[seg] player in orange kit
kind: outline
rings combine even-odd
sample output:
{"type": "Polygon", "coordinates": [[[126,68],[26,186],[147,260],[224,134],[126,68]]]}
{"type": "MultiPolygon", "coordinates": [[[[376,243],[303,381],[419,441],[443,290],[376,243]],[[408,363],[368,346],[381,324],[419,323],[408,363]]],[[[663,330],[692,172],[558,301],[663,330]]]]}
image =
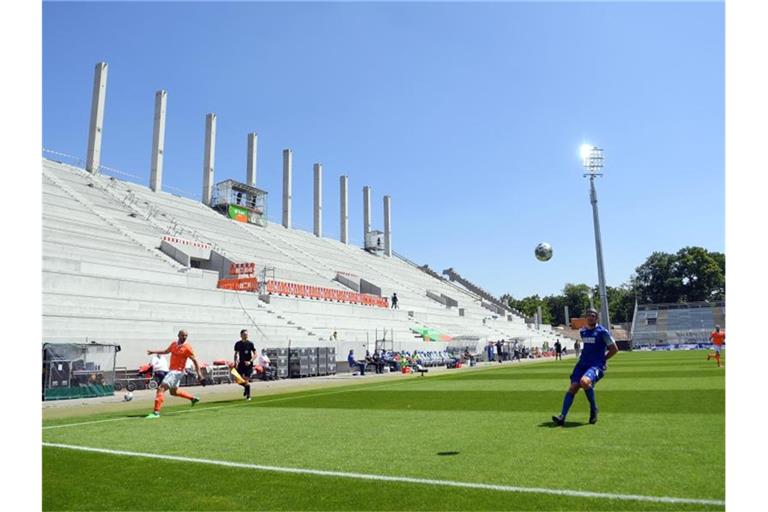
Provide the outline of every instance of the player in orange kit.
{"type": "Polygon", "coordinates": [[[709,340],[713,345],[714,354],[710,352],[707,356],[707,360],[710,360],[711,356],[715,358],[717,362],[717,366],[721,368],[721,361],[720,356],[721,348],[725,341],[725,332],[721,330],[719,325],[716,325],[714,331],[709,335],[709,340]]]}
{"type": "Polygon", "coordinates": [[[147,355],[158,354],[171,354],[169,370],[157,390],[154,402],[154,411],[145,417],[149,419],[160,417],[159,413],[164,401],[164,391],[170,390],[171,395],[181,397],[190,400],[193,407],[200,399],[178,389],[184,374],[187,358],[193,362],[199,380],[202,381],[203,377],[197,360],[192,347],[186,342],[188,335],[187,331],[181,329],[178,334],[178,339],[170,344],[165,350],[148,350],[147,355]]]}

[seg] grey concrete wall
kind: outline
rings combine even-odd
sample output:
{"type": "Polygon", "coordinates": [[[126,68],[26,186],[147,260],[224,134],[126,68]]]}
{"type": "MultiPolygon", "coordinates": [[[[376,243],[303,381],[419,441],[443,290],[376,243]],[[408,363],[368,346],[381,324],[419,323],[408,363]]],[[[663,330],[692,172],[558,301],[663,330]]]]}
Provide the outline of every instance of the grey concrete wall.
{"type": "Polygon", "coordinates": [[[291,214],[292,202],[292,151],[286,148],[283,152],[283,179],[282,202],[282,225],[287,228],[291,228],[292,222],[291,214]]]}
{"type": "Polygon", "coordinates": [[[349,223],[348,208],[348,176],[340,176],[340,241],[345,244],[348,244],[348,227],[349,223]]]}
{"type": "Polygon", "coordinates": [[[162,190],[163,159],[164,155],[165,124],[167,99],[167,92],[163,90],[158,90],[155,95],[155,100],[151,164],[150,189],[156,192],[162,190]]]}
{"type": "Polygon", "coordinates": [[[364,229],[363,240],[365,240],[365,235],[371,231],[371,187],[365,186],[363,189],[363,225],[364,229]]]}
{"type": "Polygon", "coordinates": [[[100,162],[100,156],[103,131],[103,121],[106,97],[106,93],[108,72],[108,64],[105,62],[101,62],[95,65],[95,71],[92,96],[92,102],[89,129],[88,147],[86,158],[86,170],[94,174],[99,174],[100,162]]]}
{"type": "Polygon", "coordinates": [[[212,195],[214,180],[215,143],[216,135],[216,115],[213,113],[207,113],[206,118],[205,147],[204,154],[203,177],[203,181],[202,202],[210,207],[212,195]]]}
{"type": "Polygon", "coordinates": [[[247,170],[246,177],[246,184],[252,186],[256,187],[257,171],[257,133],[250,133],[248,136],[247,170]]]}
{"type": "Polygon", "coordinates": [[[383,197],[384,215],[384,251],[385,255],[391,257],[392,253],[391,222],[391,197],[387,195],[383,197]]]}
{"type": "Polygon", "coordinates": [[[322,164],[318,163],[315,163],[313,168],[314,188],[313,226],[313,233],[318,237],[322,237],[322,164]]]}

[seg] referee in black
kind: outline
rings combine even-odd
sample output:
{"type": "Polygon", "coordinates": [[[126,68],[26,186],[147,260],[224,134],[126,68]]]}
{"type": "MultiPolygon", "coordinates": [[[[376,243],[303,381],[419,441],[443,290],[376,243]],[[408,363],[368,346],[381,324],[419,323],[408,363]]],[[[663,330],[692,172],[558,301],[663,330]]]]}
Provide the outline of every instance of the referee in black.
{"type": "Polygon", "coordinates": [[[245,328],[240,331],[241,340],[237,341],[234,347],[234,360],[237,371],[246,381],[241,384],[244,388],[243,396],[249,401],[251,400],[250,387],[250,380],[253,370],[253,359],[256,352],[254,344],[248,340],[248,332],[245,328]]]}

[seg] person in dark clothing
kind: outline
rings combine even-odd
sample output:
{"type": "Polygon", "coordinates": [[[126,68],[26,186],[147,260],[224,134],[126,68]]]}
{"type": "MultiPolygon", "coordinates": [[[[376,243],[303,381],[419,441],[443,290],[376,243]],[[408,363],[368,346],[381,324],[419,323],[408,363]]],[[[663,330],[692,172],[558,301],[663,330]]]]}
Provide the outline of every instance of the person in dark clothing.
{"type": "Polygon", "coordinates": [[[375,366],[375,372],[379,374],[383,373],[384,363],[384,362],[378,350],[376,350],[373,355],[372,359],[375,366]]]}
{"type": "Polygon", "coordinates": [[[393,294],[391,298],[391,308],[394,309],[399,309],[398,302],[398,298],[396,293],[393,293],[393,294]]]}
{"type": "Polygon", "coordinates": [[[496,344],[496,348],[497,352],[498,360],[499,363],[502,363],[503,355],[503,340],[499,340],[496,344]]]}
{"type": "Polygon", "coordinates": [[[241,340],[237,341],[234,347],[234,360],[237,371],[244,380],[241,384],[244,388],[243,395],[246,400],[251,400],[250,387],[250,378],[253,372],[254,360],[256,353],[256,349],[254,344],[248,340],[248,332],[245,328],[240,331],[241,340]]]}
{"type": "Polygon", "coordinates": [[[559,339],[557,339],[554,346],[555,350],[555,357],[557,361],[559,359],[562,360],[562,345],[559,339]]]}

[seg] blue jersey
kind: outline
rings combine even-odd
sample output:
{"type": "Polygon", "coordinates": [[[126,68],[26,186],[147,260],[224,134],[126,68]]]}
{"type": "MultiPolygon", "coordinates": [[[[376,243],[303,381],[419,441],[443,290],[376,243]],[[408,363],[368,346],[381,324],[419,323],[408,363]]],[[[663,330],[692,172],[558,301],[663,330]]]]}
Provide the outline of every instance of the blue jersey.
{"type": "Polygon", "coordinates": [[[587,367],[597,366],[601,368],[605,366],[606,360],[605,355],[608,346],[616,343],[609,333],[603,326],[598,324],[592,329],[585,327],[579,330],[582,343],[582,351],[578,364],[587,367]]]}

